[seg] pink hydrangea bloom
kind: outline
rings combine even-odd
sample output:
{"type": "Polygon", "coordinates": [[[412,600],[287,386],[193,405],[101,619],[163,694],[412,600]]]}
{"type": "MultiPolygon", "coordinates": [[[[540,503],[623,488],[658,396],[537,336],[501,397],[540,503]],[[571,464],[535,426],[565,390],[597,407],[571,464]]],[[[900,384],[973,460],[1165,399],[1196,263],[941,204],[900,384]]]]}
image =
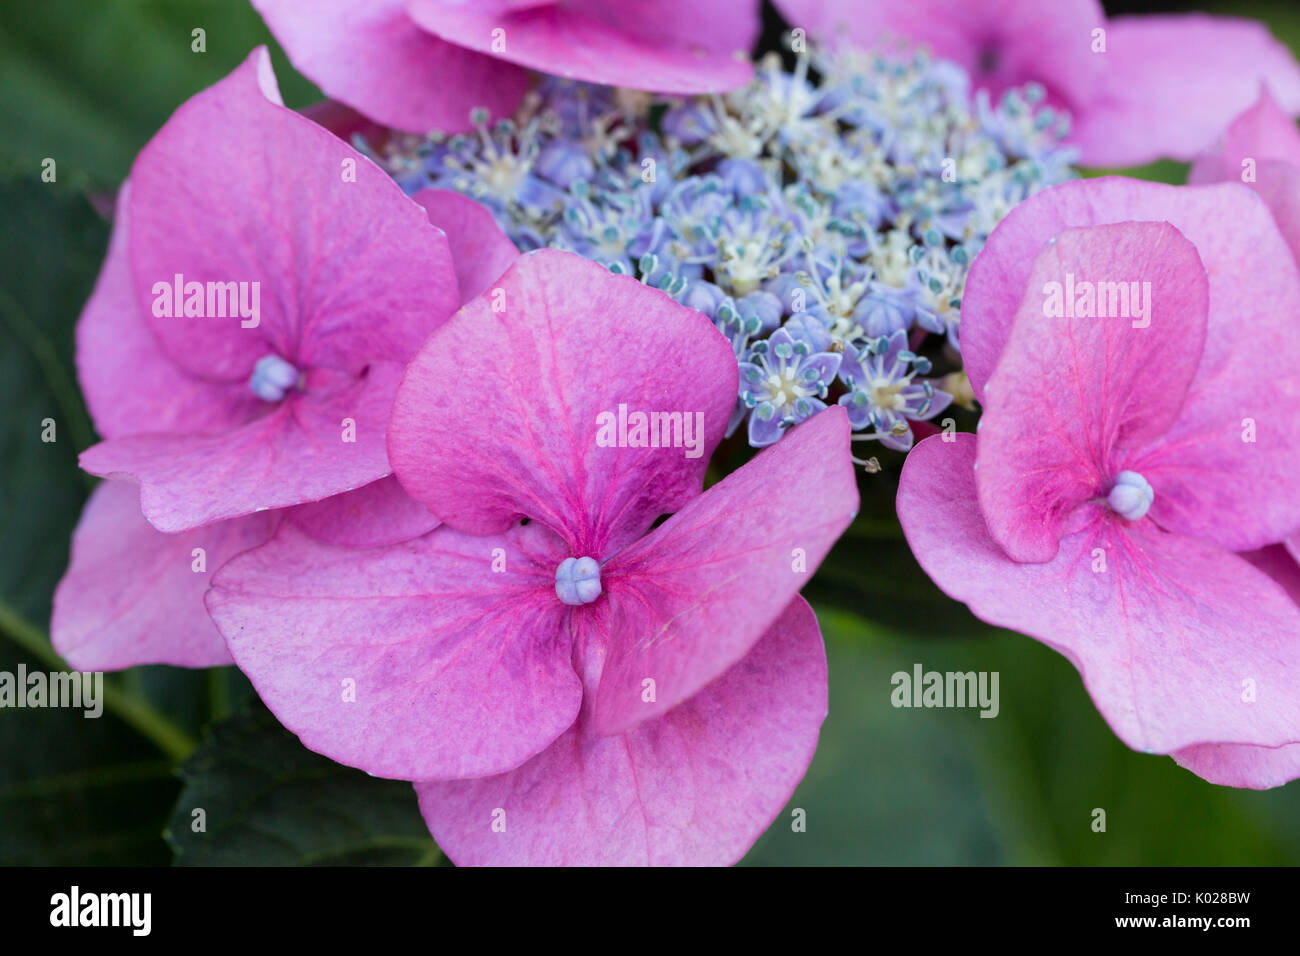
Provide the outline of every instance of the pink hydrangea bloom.
{"type": "Polygon", "coordinates": [[[759,33],[758,0],[713,0],[706,4],[683,5],[673,0],[374,0],[252,0],[297,67],[331,96],[390,126],[414,132],[469,130],[471,110],[481,106],[497,117],[512,115],[529,83],[528,68],[575,79],[667,93],[697,93],[730,90],[748,81],[753,70],[745,55],[759,33]]]}
{"type": "MultiPolygon", "coordinates": [[[[1300,264],[1300,132],[1294,119],[1280,108],[1266,86],[1262,86],[1257,101],[1233,121],[1212,148],[1197,159],[1189,173],[1188,181],[1195,184],[1225,181],[1240,181],[1256,192],[1269,207],[1293,254],[1300,264]]],[[[1300,539],[1292,539],[1289,546],[1300,553],[1300,539]]],[[[1266,567],[1278,567],[1271,561],[1266,567]]]]}
{"type": "Polygon", "coordinates": [[[1199,184],[1227,181],[1242,182],[1257,193],[1273,212],[1275,221],[1300,262],[1300,133],[1292,116],[1280,107],[1266,85],[1262,85],[1255,102],[1232,121],[1211,147],[1198,157],[1189,172],[1188,183],[1199,184]]]}
{"type": "Polygon", "coordinates": [[[458,863],[729,863],[738,859],[779,812],[809,763],[826,709],[825,661],[817,622],[798,592],[858,507],[846,415],[838,407],[815,417],[702,494],[704,469],[729,420],[738,383],[734,353],[705,317],[655,290],[569,253],[545,250],[524,255],[484,294],[432,335],[411,364],[395,404],[388,440],[396,474],[408,492],[445,523],[415,542],[360,551],[319,543],[286,526],[267,544],[230,562],[217,575],[206,602],[236,661],[280,720],[314,750],[377,775],[416,780],[422,811],[441,847],[458,863]],[[684,427],[637,433],[637,415],[674,414],[684,427]]]}
{"type": "Polygon", "coordinates": [[[775,0],[792,24],[833,39],[844,35],[859,45],[875,46],[884,34],[927,44],[937,55],[956,62],[970,73],[976,86],[996,95],[1034,80],[1046,88],[1049,104],[1069,110],[1073,125],[1071,140],[1079,149],[1083,165],[1124,167],[1168,156],[1188,161],[1209,146],[1216,134],[1256,96],[1260,80],[1267,80],[1285,109],[1300,114],[1300,65],[1260,22],[1195,14],[1107,18],[1099,0],[870,0],[775,0]]]}
{"type": "Polygon", "coordinates": [[[117,274],[102,278],[104,301],[91,301],[79,327],[80,372],[86,399],[106,440],[82,453],[82,466],[93,474],[137,480],[145,516],[161,531],[180,531],[227,518],[313,501],[356,488],[390,474],[383,438],[393,397],[406,363],[427,335],[447,319],[460,300],[447,236],[379,168],[331,134],[279,104],[265,50],[258,50],[229,77],[185,103],[137,157],[119,212],[117,274]],[[119,311],[134,311],[141,319],[122,335],[119,311]]]}
{"type": "Polygon", "coordinates": [[[1031,634],[1066,655],[1078,669],[1097,707],[1120,738],[1137,750],[1171,754],[1183,765],[1213,782],[1246,787],[1272,787],[1300,774],[1300,610],[1275,568],[1279,552],[1238,556],[1280,541],[1300,528],[1300,499],[1289,491],[1300,468],[1300,342],[1293,330],[1300,304],[1300,274],[1262,201],[1240,186],[1175,187],[1106,178],[1066,184],[1034,196],[1008,214],[972,267],[963,304],[962,347],[972,385],[984,408],[978,436],[931,436],[910,454],[902,475],[897,505],[904,531],[921,565],[944,590],[990,623],[1031,634]],[[1096,283],[1150,283],[1142,309],[1087,311],[1087,287],[1111,300],[1096,283]],[[1049,298],[1063,288],[1075,289],[1078,317],[1061,315],[1049,298]]]}
{"type": "Polygon", "coordinates": [[[1280,107],[1266,84],[1261,84],[1255,101],[1233,120],[1206,151],[1196,158],[1188,177],[1189,184],[1200,184],[1224,181],[1238,181],[1254,186],[1260,179],[1260,164],[1266,162],[1280,162],[1289,166],[1300,164],[1300,132],[1293,117],[1280,107]]]}
{"type": "Polygon", "coordinates": [[[74,535],[70,566],[56,592],[50,633],[57,650],[78,669],[116,669],[149,662],[198,667],[232,663],[224,642],[208,618],[201,599],[213,572],[234,554],[265,542],[283,518],[317,538],[357,548],[389,544],[429,532],[438,520],[391,479],[383,450],[388,411],[405,360],[454,303],[474,297],[518,254],[481,206],[457,194],[426,189],[410,203],[357,153],[265,97],[265,52],[258,52],[219,86],[191,101],[159,135],[164,152],[136,165],[137,178],[121,190],[109,252],[77,329],[77,368],[95,425],[108,441],[86,453],[91,470],[127,472],[135,465],[146,483],[171,467],[163,451],[157,459],[129,456],[132,440],[162,447],[206,445],[213,455],[188,459],[197,472],[163,483],[165,534],[141,516],[141,490],[133,481],[109,480],[94,491],[74,535]],[[307,355],[316,334],[338,352],[322,360],[341,387],[342,401],[325,392],[323,404],[372,432],[366,450],[368,473],[316,486],[331,496],[292,507],[300,496],[279,497],[275,483],[352,453],[334,421],[301,409],[316,400],[309,388],[271,403],[253,393],[248,362],[221,358],[251,340],[254,354],[272,338],[295,343],[282,354],[307,355]],[[238,319],[151,316],[152,254],[188,277],[220,276],[225,261],[252,262],[248,275],[261,280],[267,310],[256,328],[244,329],[238,319]],[[302,166],[335,170],[342,188],[365,188],[374,204],[351,208],[362,219],[311,235],[299,231],[273,256],[257,234],[270,223],[291,224],[327,192],[310,193],[314,176],[276,167],[291,161],[275,152],[293,147],[302,166]],[[388,269],[360,251],[388,214],[414,234],[402,239],[396,226],[377,249],[411,250],[396,287],[405,298],[393,300],[373,276],[355,275],[354,266],[388,269]],[[150,236],[135,227],[135,211],[175,210],[178,199],[200,210],[150,236]],[[409,303],[412,309],[379,330],[391,341],[375,349],[364,331],[377,306],[409,303]],[[217,149],[177,150],[201,134],[247,152],[243,165],[206,169],[224,160],[217,149]],[[371,367],[351,365],[343,350],[353,347],[385,364],[386,388],[368,387],[371,367]],[[349,404],[347,379],[374,393],[356,410],[349,404]],[[283,276],[263,267],[302,252],[283,276]],[[272,507],[237,500],[241,488],[274,503],[272,507]],[[342,169],[350,161],[358,170],[356,182],[343,182],[342,169]],[[211,191],[197,200],[190,190],[206,177],[211,191]],[[416,280],[439,286],[430,297],[415,290],[416,280]],[[209,360],[230,362],[209,375],[202,371],[209,360]],[[265,446],[242,439],[252,429],[265,446]],[[155,250],[134,248],[140,241],[153,241],[155,250]],[[352,480],[375,479],[347,492],[352,480]],[[133,270],[133,253],[147,265],[133,270]],[[211,522],[212,514],[237,516],[211,522]],[[231,481],[243,471],[249,482],[231,481]]]}

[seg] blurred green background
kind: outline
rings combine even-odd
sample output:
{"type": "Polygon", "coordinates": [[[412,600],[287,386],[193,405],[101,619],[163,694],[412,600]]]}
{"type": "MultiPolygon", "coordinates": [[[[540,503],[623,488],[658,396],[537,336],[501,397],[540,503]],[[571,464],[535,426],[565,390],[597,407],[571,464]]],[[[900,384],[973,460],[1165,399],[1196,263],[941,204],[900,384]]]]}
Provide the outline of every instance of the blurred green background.
{"type": "MultiPolygon", "coordinates": [[[[1067,661],[1030,639],[990,629],[936,591],[912,560],[892,514],[897,461],[878,476],[863,476],[863,514],[809,590],[823,624],[830,659],[831,705],[817,757],[792,802],[745,860],[753,864],[1294,864],[1300,861],[1300,784],[1258,794],[1211,786],[1162,757],[1133,754],[1108,731],[1067,661]],[[974,710],[893,709],[890,676],[917,663],[928,670],[999,671],[1001,714],[987,721],[974,710]],[[806,810],[806,832],[791,829],[792,809],[806,810]],[[1106,832],[1092,831],[1094,808],[1106,810],[1106,832]]],[[[3,4],[0,23],[0,402],[0,670],[60,666],[46,639],[51,593],[66,564],[68,540],[92,481],[75,467],[77,453],[93,440],[72,365],[72,328],[105,252],[109,228],[102,215],[138,150],[183,100],[225,75],[258,43],[270,43],[286,104],[301,108],[320,94],[294,71],[244,0],[44,0],[3,4]],[[42,443],[40,422],[58,421],[58,442],[42,443]],[[41,160],[57,161],[57,182],[40,182],[41,160]],[[191,52],[191,30],[206,30],[206,53],[191,52]]],[[[85,721],[79,711],[0,709],[0,864],[125,863],[439,863],[408,786],[341,768],[306,751],[256,704],[246,681],[233,669],[198,672],[151,666],[108,677],[113,693],[104,718],[85,721]],[[207,832],[193,833],[190,807],[206,809],[207,832]]],[[[1236,3],[1198,6],[1263,19],[1294,48],[1300,48],[1300,10],[1292,4],[1236,3]]],[[[1181,183],[1185,167],[1162,162],[1135,174],[1181,183]]]]}

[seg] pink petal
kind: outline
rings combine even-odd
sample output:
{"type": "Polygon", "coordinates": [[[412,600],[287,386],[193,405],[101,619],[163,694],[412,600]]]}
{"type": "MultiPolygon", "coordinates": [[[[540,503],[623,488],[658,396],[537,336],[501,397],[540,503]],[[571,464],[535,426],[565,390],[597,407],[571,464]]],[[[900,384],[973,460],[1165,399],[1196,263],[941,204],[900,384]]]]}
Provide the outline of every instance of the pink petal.
{"type": "Polygon", "coordinates": [[[77,670],[113,670],[158,663],[184,667],[222,666],[233,663],[225,645],[204,608],[203,597],[213,573],[233,556],[265,542],[275,530],[279,514],[254,515],[175,535],[161,534],[140,515],[138,487],[128,482],[109,481],[99,484],[88,501],[72,540],[71,562],[55,593],[50,635],[56,650],[77,670]]]}
{"type": "MultiPolygon", "coordinates": [[[[1209,242],[1226,221],[1255,225],[1262,221],[1258,209],[1237,191],[1224,186],[1189,189],[1117,177],[1105,177],[1064,183],[1038,193],[1017,204],[997,226],[971,265],[963,298],[960,337],[963,362],[977,399],[984,402],[984,385],[999,360],[1030,279],[1036,258],[1046,242],[1067,229],[1130,221],[1168,221],[1194,244],[1211,275],[1211,291],[1227,303],[1246,296],[1248,271],[1253,282],[1255,263],[1239,263],[1242,253],[1232,242],[1209,242]],[[1220,250],[1220,257],[1207,257],[1207,250],[1220,250]]],[[[1279,244],[1266,240],[1264,253],[1275,254],[1279,244]]]]}
{"type": "Polygon", "coordinates": [[[930,48],[936,56],[958,63],[972,78],[973,87],[987,89],[995,99],[1009,88],[1035,81],[1047,87],[1049,103],[1075,110],[1089,101],[1100,86],[1102,66],[1091,50],[1091,31],[1106,24],[1105,14],[1097,0],[1056,0],[1048,5],[1039,0],[869,0],[777,0],[776,4],[792,24],[831,40],[846,36],[854,46],[875,50],[884,37],[903,38],[930,48]]]}
{"type": "Polygon", "coordinates": [[[1215,149],[1198,157],[1189,173],[1188,182],[1193,185],[1221,181],[1245,181],[1244,160],[1253,160],[1256,166],[1263,160],[1277,160],[1300,165],[1300,130],[1291,114],[1281,109],[1264,84],[1254,104],[1235,119],[1222,136],[1215,149]]]}
{"type": "Polygon", "coordinates": [[[379,776],[416,779],[487,775],[509,771],[544,749],[573,723],[581,704],[581,683],[571,667],[566,611],[553,593],[558,542],[540,527],[518,528],[503,536],[473,537],[445,528],[394,547],[358,550],[321,544],[285,524],[269,544],[226,566],[216,577],[206,604],[237,662],[275,715],[313,751],[379,776]],[[504,570],[493,573],[495,557],[504,560],[504,570]]]}
{"type": "Polygon", "coordinates": [[[1172,755],[1178,764],[1212,783],[1226,786],[1261,790],[1279,786],[1300,776],[1300,743],[1273,748],[1237,745],[1205,744],[1179,750],[1172,755]]]}
{"type": "Polygon", "coordinates": [[[421,809],[438,844],[458,865],[725,865],[738,861],[781,811],[810,763],[827,709],[825,656],[816,620],[807,604],[797,596],[747,656],[713,683],[679,707],[623,736],[601,737],[573,729],[515,772],[483,779],[417,783],[421,809]],[[494,819],[504,820],[504,831],[493,830],[494,819]]]}
{"type": "Polygon", "coordinates": [[[679,705],[744,657],[807,581],[858,510],[858,492],[848,449],[850,429],[846,412],[837,406],[816,415],[685,507],[655,531],[612,559],[601,574],[617,621],[597,693],[592,731],[603,734],[622,733],[679,705]],[[643,700],[644,680],[655,680],[656,701],[643,700]]]}
{"type": "MultiPolygon", "coordinates": [[[[1300,262],[1300,167],[1290,162],[1265,159],[1258,163],[1256,169],[1256,182],[1247,184],[1267,205],[1293,256],[1300,262]]],[[[1300,156],[1295,162],[1300,163],[1300,156]]]]}
{"type": "Polygon", "coordinates": [[[542,521],[564,538],[575,555],[603,559],[644,532],[659,515],[673,512],[699,493],[708,456],[721,438],[735,400],[739,372],[729,343],[702,314],[627,276],[619,276],[580,256],[551,249],[522,255],[489,292],[466,306],[427,342],[408,369],[394,406],[388,445],[395,472],[405,488],[446,523],[472,533],[501,533],[523,514],[542,521]],[[683,412],[704,422],[697,457],[688,457],[689,448],[598,447],[598,414],[618,415],[620,404],[632,412],[683,412]]]}
{"type": "Polygon", "coordinates": [[[76,357],[78,377],[97,431],[108,439],[140,431],[209,430],[229,427],[249,419],[262,403],[249,389],[246,382],[225,385],[191,376],[165,358],[137,305],[127,262],[129,182],[120,189],[109,249],[93,292],[76,326],[76,357]]]}
{"type": "Polygon", "coordinates": [[[1280,108],[1265,85],[1255,104],[1235,119],[1215,149],[1199,157],[1189,173],[1188,183],[1206,183],[1220,181],[1238,181],[1244,183],[1261,197],[1268,206],[1293,255],[1300,261],[1300,131],[1291,115],[1280,108]]]}
{"type": "Polygon", "coordinates": [[[1216,149],[1199,157],[1189,173],[1188,183],[1204,183],[1220,181],[1240,181],[1256,192],[1268,206],[1293,255],[1300,261],[1300,131],[1291,115],[1279,107],[1267,88],[1263,87],[1255,104],[1239,116],[1226,131],[1216,149]]]}
{"type": "Polygon", "coordinates": [[[138,300],[163,350],[179,367],[217,381],[247,381],[257,360],[274,353],[300,369],[331,368],[356,373],[373,361],[406,362],[422,342],[458,305],[447,240],[382,170],[333,135],[267,98],[262,82],[273,82],[265,48],[258,48],[233,74],[185,103],[140,154],[132,170],[130,258],[138,300]],[[155,284],[172,285],[178,273],[188,282],[260,282],[260,313],[256,327],[243,327],[242,319],[155,316],[155,284]]]}
{"type": "MultiPolygon", "coordinates": [[[[1208,293],[1205,271],[1193,245],[1170,224],[1134,222],[1067,230],[1054,238],[1037,257],[1011,333],[995,371],[985,387],[985,410],[981,419],[977,484],[990,532],[1011,558],[1022,561],[1050,561],[1079,506],[1104,495],[1131,458],[1161,436],[1177,418],[1204,347],[1208,293]],[[1101,302],[1106,283],[1128,285],[1123,316],[1116,302],[1101,302]],[[1145,302],[1143,318],[1130,317],[1133,286],[1145,302]],[[1096,288],[1096,307],[1089,307],[1080,290],[1096,288]],[[1090,314],[1069,315],[1079,304],[1090,314]],[[1049,304],[1049,288],[1058,296],[1049,304]]],[[[1157,499],[1164,490],[1154,484],[1157,499]]]]}
{"type": "Polygon", "coordinates": [[[1181,188],[1112,177],[1063,184],[1031,197],[1010,211],[972,264],[963,299],[961,337],[963,359],[976,395],[985,403],[984,386],[1005,345],[1014,315],[1025,293],[1035,259],[1046,240],[1069,228],[1135,220],[1169,222],[1193,243],[1209,275],[1209,309],[1204,354],[1180,416],[1151,460],[1130,464],[1154,484],[1158,468],[1161,487],[1150,514],[1161,526],[1210,541],[1230,550],[1249,550],[1286,537],[1300,528],[1300,496],[1259,492],[1289,487],[1300,468],[1300,416],[1291,413],[1300,394],[1300,338],[1294,334],[1294,316],[1300,315],[1300,276],[1286,244],[1261,200],[1237,183],[1181,188]],[[1254,420],[1258,441],[1243,443],[1243,419],[1254,420]]]}
{"type": "Polygon", "coordinates": [[[753,72],[746,55],[759,32],[758,4],[753,0],[713,0],[709,3],[684,6],[675,0],[569,0],[562,4],[534,6],[509,12],[496,7],[479,8],[436,0],[410,0],[410,17],[431,33],[457,45],[547,73],[603,84],[658,92],[687,94],[729,90],[747,83],[753,72]]]}
{"type": "Polygon", "coordinates": [[[289,509],[285,515],[296,527],[322,542],[354,548],[366,548],[386,546],[417,538],[432,530],[440,523],[426,508],[407,495],[393,475],[351,491],[289,509]]]}
{"type": "Polygon", "coordinates": [[[385,125],[421,134],[437,129],[455,132],[470,130],[469,113],[480,105],[499,118],[513,114],[529,82],[527,72],[432,37],[410,20],[403,0],[256,0],[254,4],[297,68],[330,95],[385,125]]]}
{"type": "Polygon", "coordinates": [[[1195,14],[1176,15],[1117,17],[1109,22],[1106,53],[1101,55],[1106,73],[1102,90],[1074,118],[1073,142],[1080,148],[1083,164],[1095,166],[1125,166],[1143,163],[1165,156],[1189,161],[1207,149],[1236,116],[1256,101],[1262,81],[1266,83],[1283,108],[1293,115],[1300,111],[1300,69],[1290,51],[1258,21],[1195,14]]]}
{"type": "Polygon", "coordinates": [[[490,211],[480,204],[456,191],[423,189],[411,198],[425,208],[431,222],[446,234],[458,283],[459,300],[463,305],[486,291],[519,256],[519,252],[498,226],[490,211]]]}
{"type": "Polygon", "coordinates": [[[82,469],[104,477],[128,477],[141,485],[140,501],[145,517],[161,531],[174,532],[245,514],[314,501],[376,481],[390,473],[385,450],[384,431],[402,368],[392,364],[376,364],[364,378],[353,380],[335,373],[313,373],[303,394],[288,397],[263,416],[235,430],[205,434],[146,433],[108,440],[83,451],[80,460],[82,469]]]}
{"type": "Polygon", "coordinates": [[[1067,656],[1079,671],[1098,709],[1120,738],[1135,749],[1164,754],[1207,742],[1275,746],[1296,741],[1300,717],[1300,610],[1275,581],[1235,555],[1182,535],[1162,533],[1144,521],[1121,528],[1117,519],[1101,518],[1061,541],[1058,556],[1048,564],[1018,564],[1007,557],[991,538],[977,502],[973,467],[977,442],[973,436],[959,434],[952,444],[935,435],[914,448],[905,462],[896,506],[907,540],[922,567],[948,595],[967,604],[981,620],[1032,635],[1067,656]],[[1261,690],[1252,703],[1242,701],[1243,679],[1253,679],[1261,690]]]}

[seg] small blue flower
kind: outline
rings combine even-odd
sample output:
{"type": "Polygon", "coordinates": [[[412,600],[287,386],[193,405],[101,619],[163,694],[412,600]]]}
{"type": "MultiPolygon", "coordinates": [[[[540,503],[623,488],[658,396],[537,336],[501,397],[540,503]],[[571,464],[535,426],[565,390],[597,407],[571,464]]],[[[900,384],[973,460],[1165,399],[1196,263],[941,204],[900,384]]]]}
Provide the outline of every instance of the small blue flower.
{"type": "Polygon", "coordinates": [[[733,205],[733,201],[723,189],[721,180],[714,175],[688,177],[676,184],[658,210],[658,214],[670,230],[678,250],[679,257],[685,260],[712,263],[717,255],[717,238],[722,228],[722,213],[733,205]]]}
{"type": "Polygon", "coordinates": [[[755,318],[762,332],[766,333],[774,331],[780,324],[783,313],[783,305],[778,297],[767,291],[760,290],[745,295],[736,300],[736,310],[744,318],[755,318]]]}
{"type": "Polygon", "coordinates": [[[717,131],[717,121],[713,112],[705,101],[696,99],[681,102],[669,108],[662,118],[661,125],[662,131],[687,147],[701,144],[717,131]]]}
{"type": "Polygon", "coordinates": [[[591,179],[596,174],[596,166],[587,151],[581,144],[560,140],[550,140],[538,153],[534,161],[534,167],[539,174],[559,187],[566,189],[578,181],[591,179]]]}
{"type": "Polygon", "coordinates": [[[562,218],[562,231],[551,244],[566,248],[608,266],[618,265],[624,273],[633,274],[632,258],[639,250],[634,248],[638,240],[647,241],[654,228],[654,215],[649,199],[649,189],[635,186],[624,192],[593,194],[586,182],[578,182],[570,190],[562,218]]]}
{"type": "Polygon", "coordinates": [[[729,158],[721,161],[718,165],[716,173],[720,180],[724,191],[734,198],[766,192],[768,185],[768,174],[760,164],[754,160],[729,158]]]}
{"type": "Polygon", "coordinates": [[[854,318],[862,329],[865,337],[871,339],[890,336],[895,332],[909,330],[917,313],[914,303],[904,290],[894,288],[873,280],[869,285],[867,293],[859,300],[854,312],[854,318]]]}
{"type": "Polygon", "coordinates": [[[915,378],[930,371],[930,362],[908,350],[906,332],[898,331],[865,347],[847,351],[839,368],[839,376],[851,389],[838,402],[846,408],[853,430],[873,429],[872,433],[859,438],[878,440],[888,447],[905,452],[912,447],[913,437],[909,421],[927,420],[947,408],[953,396],[935,388],[930,380],[915,378]]]}
{"type": "Polygon", "coordinates": [[[462,192],[502,214],[515,204],[536,214],[558,210],[564,202],[564,191],[556,184],[548,181],[535,168],[543,134],[540,124],[535,119],[520,125],[512,120],[501,120],[489,128],[484,111],[476,111],[473,118],[476,134],[459,134],[446,139],[430,152],[427,164],[430,185],[462,192]]]}
{"type": "Polygon", "coordinates": [[[702,279],[697,281],[689,283],[679,300],[683,304],[700,311],[711,319],[716,318],[719,307],[730,298],[714,283],[702,279]]]}
{"type": "Polygon", "coordinates": [[[761,447],[774,443],[785,428],[803,421],[827,406],[823,401],[840,365],[841,354],[829,352],[813,352],[806,343],[794,340],[785,329],[779,329],[766,340],[756,343],[750,350],[750,361],[740,363],[741,398],[750,410],[748,437],[751,445],[761,447]]]}
{"type": "Polygon", "coordinates": [[[956,331],[960,317],[960,308],[967,264],[965,251],[951,251],[940,244],[923,251],[916,246],[916,264],[908,277],[907,290],[915,306],[916,323],[929,332],[947,335],[956,349],[956,331]]]}
{"type": "Polygon", "coordinates": [[[738,360],[743,361],[748,357],[750,341],[762,333],[761,321],[754,313],[744,317],[737,309],[735,301],[730,297],[726,297],[716,310],[715,317],[715,325],[731,343],[738,360]]]}

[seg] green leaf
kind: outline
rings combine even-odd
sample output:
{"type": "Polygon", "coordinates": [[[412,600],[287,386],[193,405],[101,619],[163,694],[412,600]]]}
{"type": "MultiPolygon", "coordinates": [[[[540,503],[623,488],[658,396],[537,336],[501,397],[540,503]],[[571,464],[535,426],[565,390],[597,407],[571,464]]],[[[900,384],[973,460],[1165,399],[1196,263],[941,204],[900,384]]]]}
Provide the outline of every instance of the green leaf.
{"type": "Polygon", "coordinates": [[[185,785],[176,806],[167,836],[181,865],[411,865],[436,863],[442,858],[419,813],[414,788],[405,782],[374,778],[307,750],[259,704],[251,711],[213,725],[211,735],[180,769],[185,785]],[[196,832],[201,819],[204,829],[196,832]]]}
{"type": "Polygon", "coordinates": [[[0,146],[0,161],[36,176],[45,157],[55,158],[60,182],[114,188],[125,178],[135,154],[184,100],[230,73],[257,44],[270,44],[285,103],[295,108],[322,99],[314,87],[294,73],[251,4],[237,0],[43,0],[39,3],[2,5],[0,33],[0,127],[6,131],[0,146]],[[206,53],[192,51],[192,30],[206,30],[206,53]]]}
{"type": "MultiPolygon", "coordinates": [[[[72,370],[74,322],[92,287],[107,241],[107,226],[82,197],[61,186],[27,179],[0,178],[0,207],[6,212],[6,229],[0,232],[0,399],[7,411],[0,426],[0,453],[6,465],[0,476],[0,669],[14,675],[20,665],[47,673],[62,666],[44,633],[54,588],[67,564],[68,544],[91,480],[76,465],[78,452],[94,439],[72,370]],[[46,418],[54,421],[53,441],[42,441],[46,418]]],[[[198,675],[158,668],[168,674],[134,673],[104,680],[111,704],[99,718],[87,720],[79,709],[0,709],[0,864],[161,864],[170,858],[161,831],[179,788],[165,752],[142,728],[158,729],[177,748],[184,746],[183,735],[171,733],[148,703],[147,686],[178,701],[191,699],[198,675]]]]}
{"type": "Polygon", "coordinates": [[[979,791],[980,770],[957,729],[959,723],[979,719],[972,712],[896,710],[890,704],[890,677],[896,670],[910,670],[917,654],[925,654],[931,642],[911,642],[842,612],[817,609],[826,641],[830,680],[829,712],[814,761],[791,801],[744,861],[749,865],[914,865],[995,864],[1007,862],[991,813],[979,791]],[[795,832],[793,810],[805,810],[806,831],[795,832]]]}
{"type": "MultiPolygon", "coordinates": [[[[40,629],[47,625],[54,590],[67,565],[69,542],[93,479],[76,466],[79,453],[97,440],[76,381],[74,331],[77,318],[90,294],[107,247],[109,227],[84,197],[68,187],[27,177],[0,177],[0,207],[6,212],[6,229],[0,231],[0,399],[8,411],[0,428],[0,457],[6,464],[0,476],[0,603],[19,618],[40,629]],[[53,422],[53,441],[46,441],[48,420],[53,422]]],[[[202,673],[167,667],[147,667],[108,678],[128,696],[160,706],[191,734],[207,719],[208,678],[202,673]]],[[[36,653],[53,654],[43,635],[36,653]]],[[[0,665],[7,660],[0,643],[0,665]]]]}
{"type": "MultiPolygon", "coordinates": [[[[86,718],[80,709],[20,709],[0,708],[0,865],[165,865],[170,857],[161,829],[179,788],[169,760],[129,726],[105,711],[99,718],[86,718]]],[[[43,659],[14,650],[12,645],[0,645],[0,669],[15,674],[20,663],[30,672],[51,670],[43,659]]]]}
{"type": "Polygon", "coordinates": [[[1190,164],[1172,160],[1158,160],[1150,163],[1132,167],[1098,168],[1087,168],[1079,170],[1084,178],[1093,178],[1109,176],[1120,176],[1175,185],[1182,185],[1186,183],[1190,164]]]}
{"type": "Polygon", "coordinates": [[[1300,814],[1300,787],[1293,785],[1264,793],[1215,786],[1181,768],[1168,756],[1142,754],[1129,749],[1111,731],[1094,706],[1076,670],[1065,658],[1029,637],[1001,631],[986,639],[944,645],[922,659],[935,669],[1000,671],[1001,711],[996,719],[963,722],[970,744],[985,769],[984,786],[1004,840],[1019,863],[1060,863],[1070,865],[1294,865],[1300,858],[1300,834],[1293,822],[1300,814]],[[1094,832],[1092,824],[1094,809],[1105,810],[1106,832],[1094,832]]]}
{"type": "Polygon", "coordinates": [[[48,618],[50,596],[66,565],[68,543],[90,483],[77,467],[77,456],[94,438],[76,383],[72,360],[74,322],[92,287],[107,240],[107,226],[81,196],[31,178],[0,180],[0,207],[5,210],[6,228],[0,231],[0,399],[6,411],[0,430],[0,459],[6,463],[0,481],[0,596],[28,620],[43,625],[48,618]],[[48,421],[53,421],[53,441],[43,441],[48,421]]]}
{"type": "Polygon", "coordinates": [[[1294,865],[1300,861],[1300,785],[1259,792],[1217,787],[1178,767],[1170,757],[1132,752],[1114,736],[1094,707],[1076,671],[1063,656],[1026,636],[987,629],[980,635],[957,640],[895,634],[842,612],[819,609],[830,665],[830,707],[815,760],[789,804],[745,860],[748,864],[1027,865],[1294,865]],[[980,718],[978,710],[893,708],[891,676],[897,671],[911,672],[917,662],[927,671],[999,672],[999,712],[995,718],[980,718]],[[807,832],[793,832],[791,811],[805,809],[807,832]],[[1094,809],[1105,810],[1106,832],[1093,831],[1094,809]]]}

